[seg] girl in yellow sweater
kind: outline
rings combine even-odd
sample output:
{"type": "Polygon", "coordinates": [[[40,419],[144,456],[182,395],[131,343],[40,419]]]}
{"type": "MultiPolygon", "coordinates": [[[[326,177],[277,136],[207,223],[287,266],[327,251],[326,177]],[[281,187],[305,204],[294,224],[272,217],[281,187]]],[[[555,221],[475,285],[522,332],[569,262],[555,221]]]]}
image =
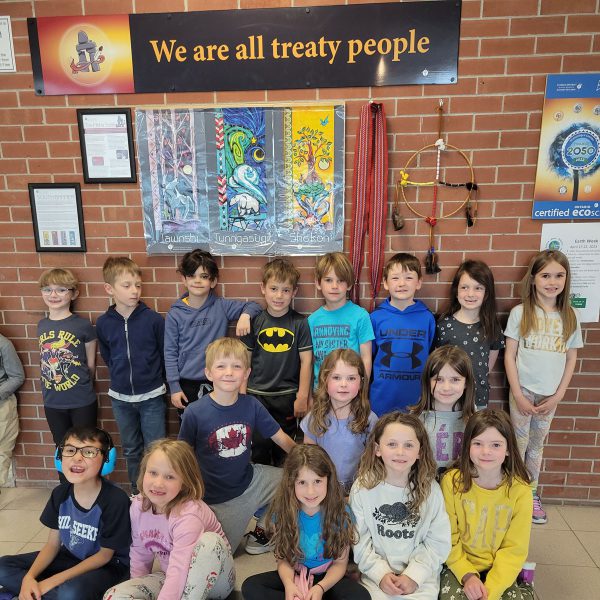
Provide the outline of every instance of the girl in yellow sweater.
{"type": "Polygon", "coordinates": [[[514,431],[507,413],[486,409],[471,416],[466,426],[461,454],[456,468],[447,472],[442,481],[442,490],[451,526],[452,548],[441,577],[440,600],[501,600],[534,600],[531,587],[517,583],[516,579],[527,556],[531,526],[532,497],[527,472],[518,450],[514,431]]]}

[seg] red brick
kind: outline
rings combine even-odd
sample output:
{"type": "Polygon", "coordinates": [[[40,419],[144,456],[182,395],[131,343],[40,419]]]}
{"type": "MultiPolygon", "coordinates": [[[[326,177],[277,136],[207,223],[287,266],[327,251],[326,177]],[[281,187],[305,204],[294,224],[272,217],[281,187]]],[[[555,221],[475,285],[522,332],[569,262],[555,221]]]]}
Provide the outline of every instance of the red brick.
{"type": "Polygon", "coordinates": [[[560,54],[564,55],[570,53],[591,52],[593,36],[591,35],[584,36],[580,35],[563,35],[561,36],[549,36],[537,38],[536,49],[536,54],[560,54]]]}
{"type": "Polygon", "coordinates": [[[572,14],[567,17],[567,25],[566,29],[567,33],[577,33],[582,32],[597,33],[600,29],[600,15],[582,15],[572,14]]]}
{"type": "Polygon", "coordinates": [[[576,14],[583,13],[595,13],[597,4],[596,0],[570,0],[567,6],[563,0],[541,0],[541,5],[540,14],[544,15],[555,14],[561,14],[572,13],[576,14]]]}
{"type": "Polygon", "coordinates": [[[537,15],[537,0],[504,0],[501,2],[485,2],[483,5],[483,17],[500,17],[505,16],[512,17],[524,15],[537,15]]]}

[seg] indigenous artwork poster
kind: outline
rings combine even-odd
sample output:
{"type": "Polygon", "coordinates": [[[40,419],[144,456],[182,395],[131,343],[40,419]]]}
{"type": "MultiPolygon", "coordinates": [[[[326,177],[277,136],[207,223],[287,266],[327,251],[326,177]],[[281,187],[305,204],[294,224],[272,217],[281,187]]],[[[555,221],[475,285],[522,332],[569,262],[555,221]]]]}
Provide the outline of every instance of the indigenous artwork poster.
{"type": "Polygon", "coordinates": [[[139,109],[135,111],[136,131],[145,237],[148,254],[182,253],[199,247],[220,255],[311,255],[343,250],[344,200],[344,105],[311,105],[209,108],[139,109]]]}
{"type": "Polygon", "coordinates": [[[544,103],[532,216],[534,220],[575,219],[600,220],[600,73],[547,75],[546,94],[544,103]]]}
{"type": "Polygon", "coordinates": [[[37,94],[43,92],[48,95],[75,94],[134,93],[133,65],[130,47],[131,43],[128,14],[121,15],[103,15],[63,17],[48,17],[35,20],[28,19],[30,38],[34,43],[32,58],[34,73],[34,87],[37,94]]]}

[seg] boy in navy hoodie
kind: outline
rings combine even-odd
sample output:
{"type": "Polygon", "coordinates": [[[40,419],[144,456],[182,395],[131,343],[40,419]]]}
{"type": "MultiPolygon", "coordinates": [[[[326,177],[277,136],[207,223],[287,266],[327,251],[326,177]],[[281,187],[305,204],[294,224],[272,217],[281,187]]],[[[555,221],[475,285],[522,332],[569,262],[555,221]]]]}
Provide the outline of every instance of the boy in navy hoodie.
{"type": "Polygon", "coordinates": [[[391,296],[370,314],[375,336],[373,366],[373,376],[370,391],[371,409],[379,416],[394,410],[406,411],[408,406],[416,404],[419,398],[421,375],[435,337],[435,319],[431,312],[421,301],[414,298],[415,292],[421,288],[422,280],[420,263],[416,257],[407,253],[398,253],[391,257],[386,264],[383,271],[383,284],[391,296]]]}
{"type": "Polygon", "coordinates": [[[148,445],[166,435],[165,416],[166,410],[164,374],[164,322],[163,317],[141,302],[141,270],[135,262],[126,257],[110,257],[104,262],[103,271],[106,292],[112,297],[114,304],[97,320],[96,329],[101,355],[108,368],[110,376],[110,388],[108,394],[111,398],[114,415],[121,435],[121,442],[133,493],[138,493],[136,485],[142,456],[148,445]]]}

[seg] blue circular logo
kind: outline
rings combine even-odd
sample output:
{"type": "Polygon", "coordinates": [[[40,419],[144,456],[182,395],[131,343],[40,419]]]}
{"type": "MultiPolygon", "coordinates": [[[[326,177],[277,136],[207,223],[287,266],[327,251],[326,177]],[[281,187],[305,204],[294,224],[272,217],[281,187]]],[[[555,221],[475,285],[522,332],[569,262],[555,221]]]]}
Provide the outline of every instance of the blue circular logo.
{"type": "Polygon", "coordinates": [[[595,132],[588,129],[578,129],[567,136],[563,143],[561,153],[562,159],[565,165],[576,171],[582,171],[588,169],[593,165],[600,155],[600,138],[595,132]]]}

